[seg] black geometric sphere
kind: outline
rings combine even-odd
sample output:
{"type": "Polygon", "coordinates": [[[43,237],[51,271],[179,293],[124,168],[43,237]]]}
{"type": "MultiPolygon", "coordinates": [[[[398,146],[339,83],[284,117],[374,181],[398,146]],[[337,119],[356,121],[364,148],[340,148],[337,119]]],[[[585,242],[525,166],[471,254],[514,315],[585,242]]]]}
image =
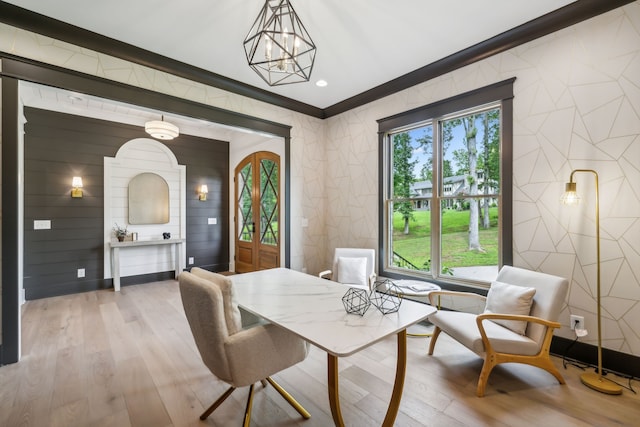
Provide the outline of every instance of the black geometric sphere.
{"type": "Polygon", "coordinates": [[[369,297],[370,301],[380,311],[384,314],[394,313],[398,311],[402,302],[402,297],[401,299],[402,292],[398,286],[388,279],[384,279],[375,282],[369,297]]]}
{"type": "Polygon", "coordinates": [[[366,290],[354,288],[349,288],[348,290],[342,298],[343,304],[347,313],[357,314],[361,316],[365,314],[369,307],[371,303],[366,290]]]}

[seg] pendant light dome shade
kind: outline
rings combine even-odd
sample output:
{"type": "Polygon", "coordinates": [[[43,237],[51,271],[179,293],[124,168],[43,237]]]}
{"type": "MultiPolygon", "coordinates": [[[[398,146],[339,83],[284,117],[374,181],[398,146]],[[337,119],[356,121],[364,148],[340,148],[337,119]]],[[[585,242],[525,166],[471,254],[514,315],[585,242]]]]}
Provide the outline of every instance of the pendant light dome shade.
{"type": "Polygon", "coordinates": [[[163,120],[159,121],[155,120],[153,121],[149,121],[145,123],[145,131],[154,138],[165,140],[171,140],[179,135],[179,129],[177,126],[163,120]]]}

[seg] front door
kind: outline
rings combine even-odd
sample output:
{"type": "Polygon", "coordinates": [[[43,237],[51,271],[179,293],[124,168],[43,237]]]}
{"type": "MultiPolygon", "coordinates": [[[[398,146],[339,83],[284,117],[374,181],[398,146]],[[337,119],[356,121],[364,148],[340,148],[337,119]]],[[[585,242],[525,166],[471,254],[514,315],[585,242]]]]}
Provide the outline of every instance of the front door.
{"type": "Polygon", "coordinates": [[[278,267],[280,266],[280,233],[279,220],[280,214],[279,191],[280,177],[279,156],[273,153],[263,151],[251,154],[242,160],[236,168],[234,177],[235,185],[235,272],[240,273],[278,267]]]}

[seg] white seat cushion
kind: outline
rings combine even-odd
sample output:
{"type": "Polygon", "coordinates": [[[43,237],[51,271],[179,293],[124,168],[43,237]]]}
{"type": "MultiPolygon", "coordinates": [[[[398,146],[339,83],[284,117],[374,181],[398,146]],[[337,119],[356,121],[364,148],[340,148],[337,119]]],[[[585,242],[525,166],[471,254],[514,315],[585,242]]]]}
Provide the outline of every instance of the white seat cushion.
{"type": "MultiPolygon", "coordinates": [[[[485,351],[481,336],[476,321],[477,314],[449,311],[439,311],[429,316],[429,321],[440,328],[444,332],[477,354],[482,355],[485,351]]],[[[537,343],[529,338],[512,331],[491,321],[484,321],[483,324],[486,334],[496,352],[529,355],[535,355],[539,352],[539,347],[537,343]]]]}

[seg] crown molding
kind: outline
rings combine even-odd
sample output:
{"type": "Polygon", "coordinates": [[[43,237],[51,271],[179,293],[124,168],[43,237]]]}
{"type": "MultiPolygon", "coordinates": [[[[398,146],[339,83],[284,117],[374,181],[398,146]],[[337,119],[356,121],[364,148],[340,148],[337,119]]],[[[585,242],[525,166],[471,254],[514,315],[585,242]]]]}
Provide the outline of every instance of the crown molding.
{"type": "Polygon", "coordinates": [[[5,2],[0,1],[0,22],[19,28],[89,49],[223,90],[321,119],[325,119],[364,105],[520,45],[630,3],[637,0],[578,0],[573,3],[458,52],[323,109],[246,84],[220,75],[152,52],[22,8],[5,2]]]}

